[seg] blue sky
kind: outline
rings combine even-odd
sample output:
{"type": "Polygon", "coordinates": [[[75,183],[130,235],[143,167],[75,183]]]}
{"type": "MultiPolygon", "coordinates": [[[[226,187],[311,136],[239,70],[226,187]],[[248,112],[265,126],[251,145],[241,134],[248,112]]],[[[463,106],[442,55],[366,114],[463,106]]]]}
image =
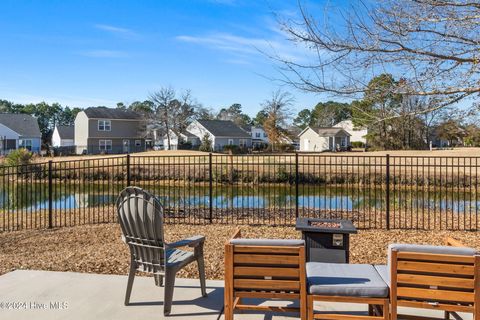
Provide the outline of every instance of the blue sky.
{"type": "MultiPolygon", "coordinates": [[[[22,103],[46,101],[77,107],[100,105],[113,106],[120,101],[128,103],[146,99],[150,93],[163,86],[172,86],[178,90],[191,89],[194,97],[205,106],[217,109],[237,102],[242,104],[246,112],[253,115],[260,109],[260,103],[280,86],[281,82],[270,80],[280,77],[272,62],[259,51],[271,52],[301,61],[308,58],[308,52],[290,44],[279,30],[271,10],[286,16],[294,15],[297,9],[297,1],[210,0],[128,1],[1,0],[0,5],[2,16],[0,20],[0,98],[22,103]]],[[[295,110],[313,106],[316,102],[329,99],[287,88],[295,97],[295,110]]]]}

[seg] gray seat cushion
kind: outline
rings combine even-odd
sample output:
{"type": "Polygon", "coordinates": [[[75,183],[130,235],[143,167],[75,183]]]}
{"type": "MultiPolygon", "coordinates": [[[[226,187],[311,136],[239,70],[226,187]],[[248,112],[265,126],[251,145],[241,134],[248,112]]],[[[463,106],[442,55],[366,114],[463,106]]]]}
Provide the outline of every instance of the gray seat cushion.
{"type": "Polygon", "coordinates": [[[236,238],[238,239],[234,239],[230,240],[230,243],[236,245],[262,246],[303,246],[304,244],[304,240],[279,239],[250,239],[236,238]]]}
{"type": "Polygon", "coordinates": [[[399,252],[414,252],[425,253],[442,254],[446,254],[468,256],[473,256],[476,252],[476,250],[472,248],[464,247],[441,246],[427,245],[405,244],[390,244],[388,250],[389,254],[393,249],[399,252]]]}
{"type": "Polygon", "coordinates": [[[310,262],[306,264],[306,269],[309,293],[316,295],[339,296],[366,297],[388,297],[389,290],[387,285],[372,265],[362,264],[351,264],[329,263],[310,262]]]}
{"type": "Polygon", "coordinates": [[[374,267],[378,273],[387,285],[390,286],[390,275],[389,277],[390,272],[388,266],[386,265],[374,265],[374,267]]]}

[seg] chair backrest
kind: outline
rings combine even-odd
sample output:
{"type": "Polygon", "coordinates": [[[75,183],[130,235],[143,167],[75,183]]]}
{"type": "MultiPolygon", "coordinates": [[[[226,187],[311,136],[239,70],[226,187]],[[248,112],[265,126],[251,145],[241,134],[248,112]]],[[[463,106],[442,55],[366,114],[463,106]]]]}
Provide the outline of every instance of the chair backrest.
{"type": "Polygon", "coordinates": [[[303,240],[244,239],[237,237],[241,234],[237,233],[235,237],[226,243],[225,254],[225,272],[226,290],[230,291],[233,296],[239,298],[245,297],[270,299],[275,298],[296,299],[300,299],[302,294],[306,292],[305,275],[305,248],[303,240]]]}
{"type": "Polygon", "coordinates": [[[140,188],[136,187],[126,187],[120,194],[116,202],[119,223],[126,241],[130,249],[131,257],[137,266],[137,270],[152,273],[162,273],[165,269],[165,254],[163,224],[163,208],[159,201],[156,197],[140,188]]]}
{"type": "Polygon", "coordinates": [[[434,309],[452,312],[468,312],[475,313],[480,311],[480,257],[473,248],[465,248],[442,246],[402,245],[398,244],[389,246],[390,280],[392,311],[396,314],[396,306],[434,309]]]}

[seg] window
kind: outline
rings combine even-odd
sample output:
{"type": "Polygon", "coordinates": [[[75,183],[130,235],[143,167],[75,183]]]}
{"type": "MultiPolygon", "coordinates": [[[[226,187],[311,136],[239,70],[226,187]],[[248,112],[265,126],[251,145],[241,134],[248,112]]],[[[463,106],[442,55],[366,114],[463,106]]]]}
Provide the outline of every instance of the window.
{"type": "Polygon", "coordinates": [[[240,139],[239,142],[239,146],[242,147],[246,147],[247,145],[247,140],[245,139],[240,139]]]}
{"type": "Polygon", "coordinates": [[[261,137],[261,133],[260,132],[256,132],[256,135],[255,133],[256,138],[260,138],[261,137]]]}
{"type": "Polygon", "coordinates": [[[267,133],[265,133],[263,134],[264,138],[267,138],[267,133]]]}
{"type": "Polygon", "coordinates": [[[23,148],[28,150],[31,151],[32,149],[32,140],[30,139],[20,139],[19,142],[19,148],[23,148]]]}
{"type": "Polygon", "coordinates": [[[111,131],[111,121],[109,120],[98,120],[98,131],[111,131]]]}
{"type": "Polygon", "coordinates": [[[234,140],[232,139],[228,139],[228,145],[233,145],[234,144],[234,140]]]}
{"type": "Polygon", "coordinates": [[[99,140],[99,150],[102,151],[111,151],[112,149],[112,140],[99,140]]]}
{"type": "Polygon", "coordinates": [[[140,147],[141,145],[141,140],[135,140],[135,145],[136,147],[140,147]]]}

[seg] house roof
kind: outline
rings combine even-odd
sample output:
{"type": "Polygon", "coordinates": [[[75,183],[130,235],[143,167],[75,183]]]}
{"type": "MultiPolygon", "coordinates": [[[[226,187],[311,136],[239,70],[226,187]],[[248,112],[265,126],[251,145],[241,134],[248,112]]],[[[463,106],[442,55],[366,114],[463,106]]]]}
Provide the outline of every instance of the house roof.
{"type": "Polygon", "coordinates": [[[41,131],[40,131],[37,119],[30,115],[26,114],[14,114],[4,113],[0,115],[0,123],[4,125],[17,133],[21,136],[28,137],[41,137],[41,131]]]}
{"type": "Polygon", "coordinates": [[[250,134],[245,131],[231,121],[219,120],[198,120],[199,124],[200,124],[214,136],[223,137],[249,138],[251,138],[250,134]]]}
{"type": "Polygon", "coordinates": [[[181,133],[181,134],[188,138],[197,138],[197,136],[186,130],[181,133]]]}
{"type": "Polygon", "coordinates": [[[311,129],[316,132],[319,136],[323,136],[332,137],[341,134],[348,136],[352,136],[347,131],[342,128],[334,127],[307,127],[298,135],[301,136],[306,130],[311,129]]]}
{"type": "Polygon", "coordinates": [[[142,120],[142,115],[136,112],[129,110],[117,109],[113,108],[101,107],[91,107],[84,110],[84,111],[88,118],[99,119],[105,119],[128,120],[142,120]]]}
{"type": "Polygon", "coordinates": [[[74,139],[74,126],[57,126],[56,128],[58,132],[61,139],[74,139]]]}

